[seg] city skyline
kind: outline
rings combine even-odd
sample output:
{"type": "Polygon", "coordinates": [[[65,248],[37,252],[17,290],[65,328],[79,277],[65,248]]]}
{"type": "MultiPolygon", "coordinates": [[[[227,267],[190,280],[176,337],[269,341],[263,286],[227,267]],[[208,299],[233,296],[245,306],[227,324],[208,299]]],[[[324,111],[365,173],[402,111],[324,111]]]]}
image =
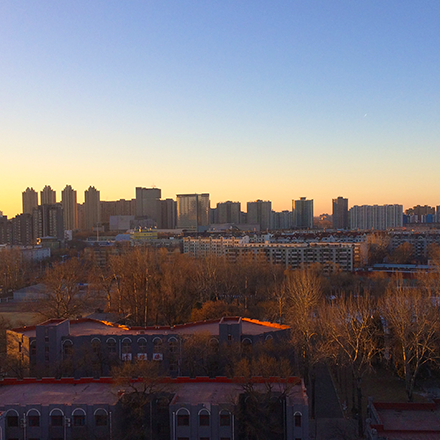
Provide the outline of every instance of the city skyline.
{"type": "Polygon", "coordinates": [[[175,198],[176,194],[209,193],[212,205],[229,200],[250,201],[271,200],[274,211],[290,210],[291,200],[304,196],[314,200],[314,214],[331,213],[333,197],[348,198],[350,205],[376,204],[439,205],[434,181],[440,160],[440,117],[438,80],[440,35],[438,2],[427,0],[416,3],[406,0],[355,2],[345,0],[306,2],[226,2],[217,3],[149,1],[128,4],[114,1],[62,3],[44,0],[37,3],[19,3],[8,0],[0,5],[0,51],[3,68],[0,73],[0,144],[3,166],[0,175],[0,208],[9,218],[21,212],[20,194],[30,185],[40,192],[48,182],[59,192],[71,183],[82,203],[84,190],[93,185],[101,191],[101,200],[133,199],[135,187],[161,186],[164,198],[175,198]]]}
{"type": "MultiPolygon", "coordinates": [[[[352,202],[349,197],[345,197],[344,194],[339,194],[326,201],[321,200],[321,205],[317,204],[316,199],[312,195],[305,197],[313,201],[313,208],[314,218],[322,214],[332,214],[333,199],[340,197],[348,198],[348,209],[354,206],[373,205],[387,205],[402,204],[404,211],[418,205],[426,205],[435,207],[440,205],[440,201],[437,203],[429,200],[425,203],[420,202],[423,197],[416,197],[414,203],[407,205],[403,203],[391,201],[387,202],[383,202],[377,201],[385,199],[381,197],[374,198],[374,195],[368,198],[372,202],[352,202]],[[323,206],[328,205],[328,210],[319,210],[319,206],[323,206]]],[[[300,195],[291,198],[284,203],[280,203],[274,206],[274,198],[269,197],[264,200],[261,196],[251,200],[239,200],[233,195],[228,198],[220,200],[214,200],[211,193],[207,191],[210,197],[211,208],[214,209],[218,203],[224,203],[233,201],[241,203],[241,211],[246,212],[247,203],[255,202],[259,200],[272,202],[272,211],[278,212],[285,211],[292,211],[292,203],[304,196],[300,195]],[[282,206],[280,209],[276,206],[282,206]]],[[[74,190],[77,194],[77,203],[82,205],[85,201],[84,196],[89,187],[93,186],[102,193],[101,188],[95,185],[88,184],[88,187],[83,190],[78,190],[75,185],[65,184],[61,189],[46,183],[41,187],[41,191],[36,185],[29,185],[20,192],[23,193],[28,189],[33,189],[39,194],[46,186],[50,188],[55,192],[58,203],[61,203],[62,193],[66,187],[74,190]]],[[[136,188],[132,188],[132,195],[125,194],[117,198],[101,197],[101,201],[106,201],[129,200],[136,199],[136,188]]],[[[19,206],[18,211],[9,213],[0,207],[0,211],[9,218],[11,218],[23,212],[23,202],[19,195],[17,197],[18,202],[14,204],[19,206]]],[[[177,201],[177,195],[181,193],[170,194],[162,188],[156,186],[148,189],[155,189],[163,193],[162,200],[169,198],[177,201]]]]}

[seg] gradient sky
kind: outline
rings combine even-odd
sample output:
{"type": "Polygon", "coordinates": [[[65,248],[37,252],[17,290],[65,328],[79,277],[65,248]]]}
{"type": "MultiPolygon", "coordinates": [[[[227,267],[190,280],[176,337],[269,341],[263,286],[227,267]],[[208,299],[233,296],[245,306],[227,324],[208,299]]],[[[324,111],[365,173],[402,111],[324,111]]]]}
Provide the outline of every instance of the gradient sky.
{"type": "Polygon", "coordinates": [[[161,187],[163,197],[174,197],[178,193],[210,192],[212,207],[219,201],[238,200],[245,209],[247,200],[271,199],[275,210],[291,209],[291,200],[303,196],[315,200],[315,215],[331,211],[331,199],[340,196],[348,197],[349,205],[399,203],[405,208],[418,204],[440,205],[438,178],[440,159],[440,6],[439,0],[345,0],[234,1],[101,0],[29,1],[3,0],[0,5],[0,209],[10,218],[21,211],[21,192],[29,185],[40,191],[47,183],[57,190],[57,198],[67,183],[78,191],[78,202],[90,184],[100,189],[102,201],[134,197],[135,186],[161,187]]]}

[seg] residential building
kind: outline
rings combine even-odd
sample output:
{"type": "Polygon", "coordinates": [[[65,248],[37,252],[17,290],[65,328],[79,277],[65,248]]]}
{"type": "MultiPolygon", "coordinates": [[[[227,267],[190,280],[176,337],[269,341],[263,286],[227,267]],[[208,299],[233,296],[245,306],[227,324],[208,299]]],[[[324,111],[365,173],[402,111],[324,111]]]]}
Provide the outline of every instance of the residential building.
{"type": "Polygon", "coordinates": [[[196,257],[205,257],[209,255],[226,256],[228,260],[233,262],[245,257],[269,262],[273,264],[281,264],[287,269],[295,269],[305,267],[316,263],[321,264],[326,272],[332,272],[336,270],[351,271],[366,265],[368,261],[367,243],[363,241],[359,242],[313,242],[291,243],[272,243],[267,241],[257,242],[250,242],[249,237],[211,238],[199,238],[183,237],[183,253],[190,253],[196,257]]]}
{"type": "Polygon", "coordinates": [[[31,214],[32,216],[33,210],[33,209],[37,208],[38,204],[38,193],[32,188],[28,188],[23,192],[22,193],[22,213],[27,214],[31,214]]]}
{"type": "Polygon", "coordinates": [[[56,192],[52,189],[50,185],[46,185],[40,193],[40,204],[43,205],[52,205],[56,203],[56,192]]]}
{"type": "Polygon", "coordinates": [[[63,241],[64,237],[64,226],[63,209],[60,204],[49,205],[45,204],[46,205],[41,205],[34,209],[32,217],[33,227],[33,240],[41,239],[43,237],[53,237],[63,241]]]}
{"type": "Polygon", "coordinates": [[[32,244],[33,240],[33,233],[32,235],[33,228],[32,219],[32,215],[28,214],[20,214],[11,220],[11,244],[14,245],[27,246],[32,244]]]}
{"type": "Polygon", "coordinates": [[[306,197],[301,197],[300,200],[293,201],[294,212],[295,220],[295,224],[296,228],[305,229],[313,229],[313,200],[307,200],[306,197]]]}
{"type": "Polygon", "coordinates": [[[356,205],[349,209],[349,217],[350,229],[369,230],[369,229],[378,230],[385,230],[389,228],[397,228],[403,226],[403,205],[393,204],[395,205],[364,205],[360,206],[356,205]]]}
{"type": "Polygon", "coordinates": [[[160,209],[159,202],[161,198],[161,189],[157,188],[148,188],[136,187],[136,218],[146,218],[150,219],[154,222],[158,223],[160,209]]]}
{"type": "Polygon", "coordinates": [[[74,230],[78,229],[78,225],[77,192],[70,185],[66,185],[66,186],[62,192],[62,199],[61,204],[63,208],[64,230],[74,230]]]}
{"type": "Polygon", "coordinates": [[[222,224],[227,223],[240,224],[241,203],[239,202],[226,201],[228,202],[217,203],[215,219],[213,223],[222,224]]]}
{"type": "Polygon", "coordinates": [[[266,201],[259,200],[247,203],[247,224],[256,224],[260,225],[260,230],[265,231],[270,230],[272,226],[271,222],[272,210],[272,206],[271,201],[266,201]]]}
{"type": "Polygon", "coordinates": [[[344,230],[349,228],[348,205],[348,199],[341,197],[332,200],[332,215],[333,229],[344,229],[344,230]]]}
{"type": "Polygon", "coordinates": [[[158,220],[158,228],[163,229],[173,229],[176,227],[177,215],[177,204],[175,200],[169,198],[164,200],[160,200],[159,204],[160,206],[160,217],[158,220]]]}
{"type": "Polygon", "coordinates": [[[209,226],[209,219],[210,201],[208,193],[203,193],[201,194],[181,194],[177,195],[177,227],[185,230],[199,232],[206,231],[209,226]]]}
{"type": "Polygon", "coordinates": [[[100,192],[94,187],[90,186],[85,192],[85,200],[84,204],[85,212],[85,226],[87,230],[92,230],[101,223],[101,219],[100,208],[101,210],[100,201],[100,192]]]}

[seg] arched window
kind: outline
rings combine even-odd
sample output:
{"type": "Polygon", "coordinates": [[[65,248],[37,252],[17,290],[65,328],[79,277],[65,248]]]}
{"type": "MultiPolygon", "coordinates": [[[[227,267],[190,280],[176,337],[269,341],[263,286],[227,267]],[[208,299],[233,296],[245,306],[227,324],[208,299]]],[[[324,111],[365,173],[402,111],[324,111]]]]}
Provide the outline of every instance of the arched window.
{"type": "Polygon", "coordinates": [[[180,408],[177,412],[177,425],[180,426],[189,426],[189,413],[188,409],[184,408],[180,408]]]}
{"type": "Polygon", "coordinates": [[[217,338],[211,338],[209,343],[210,345],[211,350],[216,353],[218,352],[219,348],[219,342],[217,338]]]}
{"type": "Polygon", "coordinates": [[[16,410],[12,409],[11,409],[7,411],[6,416],[6,426],[9,427],[18,427],[19,425],[19,414],[16,410]]]}
{"type": "Polygon", "coordinates": [[[63,426],[64,422],[64,414],[62,410],[58,408],[56,408],[51,410],[49,414],[50,418],[50,425],[54,427],[58,427],[63,426]]]}
{"type": "Polygon", "coordinates": [[[154,351],[156,353],[162,353],[162,339],[158,337],[157,337],[153,339],[154,351]]]}
{"type": "Polygon", "coordinates": [[[295,412],[294,417],[294,426],[297,427],[301,427],[302,425],[302,414],[299,412],[295,412]]]}
{"type": "Polygon", "coordinates": [[[132,359],[132,343],[130,339],[128,338],[124,338],[122,341],[121,347],[122,355],[122,360],[127,361],[131,361],[132,359]]]}
{"type": "Polygon", "coordinates": [[[177,352],[177,342],[178,342],[176,338],[174,337],[172,337],[168,339],[169,348],[169,352],[172,354],[177,352]]]}
{"type": "Polygon", "coordinates": [[[73,355],[73,343],[70,339],[66,339],[63,343],[63,354],[65,358],[73,355]]]}
{"type": "Polygon", "coordinates": [[[73,426],[76,427],[85,426],[86,422],[86,415],[85,411],[81,408],[77,408],[72,412],[73,422],[73,426]]]}
{"type": "Polygon", "coordinates": [[[221,410],[219,416],[220,414],[220,426],[230,426],[231,424],[231,416],[230,412],[225,410],[221,410]]]}
{"type": "Polygon", "coordinates": [[[113,338],[108,338],[106,342],[106,344],[108,352],[113,354],[117,352],[116,340],[113,338]]]}
{"type": "Polygon", "coordinates": [[[203,409],[199,411],[199,426],[209,426],[210,424],[210,414],[208,410],[207,409],[203,409]]]}
{"type": "Polygon", "coordinates": [[[92,339],[91,344],[93,353],[96,354],[100,353],[101,349],[101,340],[98,338],[96,337],[92,339]]]}
{"type": "Polygon", "coordinates": [[[36,409],[30,409],[27,413],[27,418],[28,426],[31,427],[39,427],[40,425],[40,412],[36,409]]]}
{"type": "Polygon", "coordinates": [[[105,409],[101,408],[95,410],[94,414],[95,422],[95,426],[107,426],[108,420],[108,413],[105,409]]]}
{"type": "Polygon", "coordinates": [[[35,357],[36,355],[36,340],[34,340],[30,342],[30,355],[31,357],[35,357]]]}
{"type": "Polygon", "coordinates": [[[252,348],[252,343],[251,339],[247,338],[244,338],[242,341],[242,348],[244,353],[250,353],[252,348]]]}
{"type": "Polygon", "coordinates": [[[138,352],[141,353],[147,353],[147,341],[144,337],[142,337],[137,340],[138,345],[138,352]]]}

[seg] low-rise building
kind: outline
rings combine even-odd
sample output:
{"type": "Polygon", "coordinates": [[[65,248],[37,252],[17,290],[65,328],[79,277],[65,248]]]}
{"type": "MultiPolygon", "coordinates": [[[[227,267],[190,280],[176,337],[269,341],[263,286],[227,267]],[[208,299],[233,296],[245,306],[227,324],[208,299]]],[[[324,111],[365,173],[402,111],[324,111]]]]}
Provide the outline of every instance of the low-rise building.
{"type": "MultiPolygon", "coordinates": [[[[143,406],[148,408],[142,412],[137,434],[146,435],[159,440],[198,440],[202,439],[227,440],[248,438],[244,434],[250,419],[247,412],[254,411],[254,416],[260,416],[262,424],[266,422],[266,410],[250,405],[257,395],[268,395],[275,405],[269,417],[277,422],[278,429],[270,434],[272,440],[308,440],[308,400],[303,383],[299,378],[293,377],[287,379],[273,378],[268,379],[252,378],[246,383],[252,386],[254,392],[252,396],[245,389],[240,378],[210,378],[163,378],[160,382],[163,386],[160,392],[154,391],[146,398],[143,406]]],[[[133,380],[131,385],[113,384],[112,378],[45,379],[3,379],[0,388],[0,439],[56,439],[75,440],[129,438],[133,433],[132,412],[127,405],[131,401],[127,398],[142,379],[133,380]]]]}

